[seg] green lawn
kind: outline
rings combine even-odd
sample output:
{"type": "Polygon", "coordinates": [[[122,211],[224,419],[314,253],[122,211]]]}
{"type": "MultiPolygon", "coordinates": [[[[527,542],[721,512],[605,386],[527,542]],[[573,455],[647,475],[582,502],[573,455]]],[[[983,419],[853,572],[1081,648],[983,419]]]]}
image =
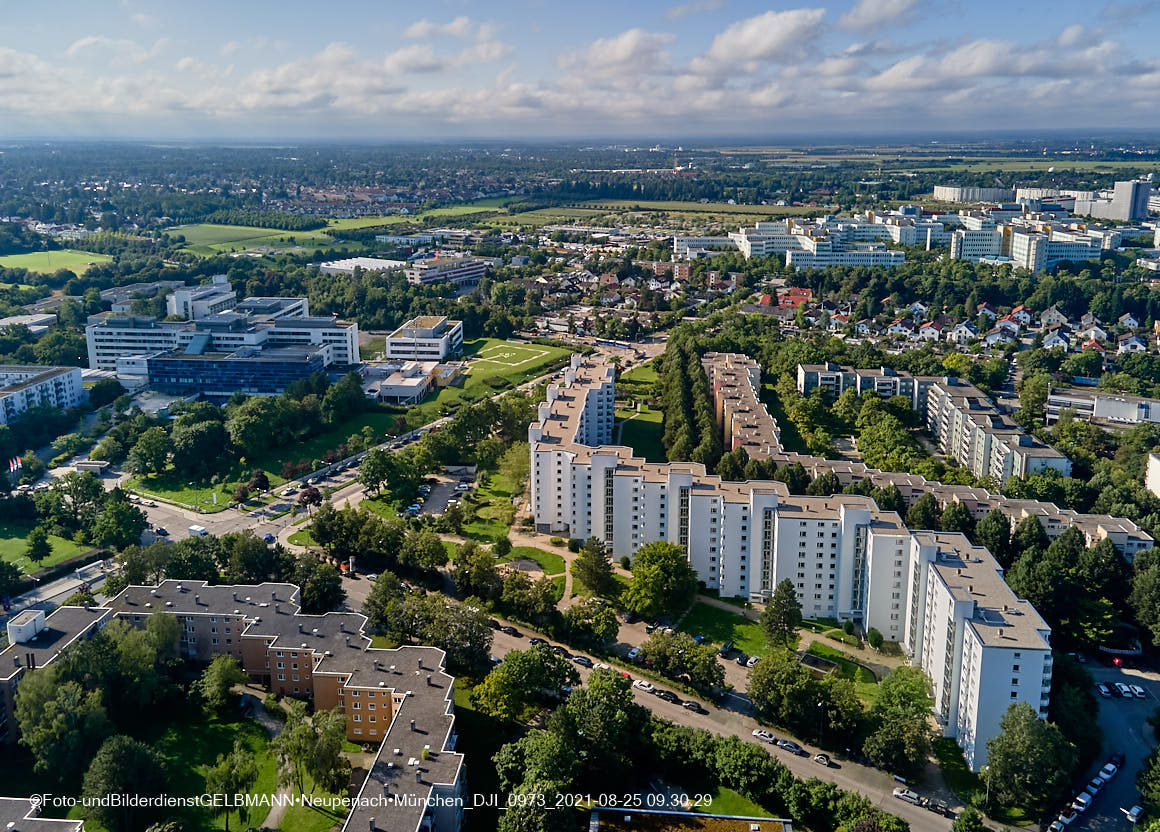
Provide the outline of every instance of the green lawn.
{"type": "Polygon", "coordinates": [[[385,350],[385,336],[383,337],[371,338],[366,345],[360,345],[359,350],[361,359],[365,361],[374,359],[385,350]]]}
{"type": "Polygon", "coordinates": [[[733,613],[705,603],[696,603],[680,625],[679,630],[692,635],[703,635],[719,646],[726,641],[733,641],[735,648],[750,655],[764,655],[770,650],[769,645],[759,624],[737,613],[733,613]]]}
{"type": "Polygon", "coordinates": [[[294,231],[257,227],[200,223],[167,229],[171,235],[183,235],[186,240],[186,250],[204,256],[209,256],[258,246],[277,248],[288,248],[296,246],[315,247],[325,247],[334,243],[334,239],[323,230],[305,231],[294,231]]]}
{"type": "Polygon", "coordinates": [[[872,704],[876,700],[878,691],[877,680],[873,672],[850,658],[844,653],[830,646],[813,641],[806,652],[834,662],[837,666],[836,673],[854,683],[856,691],[861,699],[868,704],[872,704]]]}
{"type": "Polygon", "coordinates": [[[335,449],[352,436],[370,427],[377,442],[382,440],[398,415],[380,411],[371,411],[357,416],[332,429],[304,441],[273,449],[243,465],[236,465],[226,476],[226,481],[214,485],[208,481],[191,482],[177,476],[171,469],[161,476],[133,477],[127,483],[131,489],[188,506],[197,506],[207,514],[226,509],[238,484],[248,481],[253,469],[260,468],[268,473],[272,492],[280,489],[287,481],[279,475],[284,463],[320,460],[325,453],[335,449]]]}
{"type": "Polygon", "coordinates": [[[658,410],[652,410],[642,404],[640,411],[616,409],[615,416],[621,423],[620,444],[632,448],[635,454],[642,456],[649,462],[664,462],[667,458],[662,444],[663,428],[663,414],[658,410]]]}
{"type": "Polygon", "coordinates": [[[52,547],[52,552],[47,558],[39,563],[34,563],[26,557],[27,537],[32,526],[11,523],[0,523],[0,559],[13,563],[23,572],[30,575],[92,550],[92,546],[85,544],[78,544],[55,535],[49,535],[49,541],[52,547]]]}
{"type": "Polygon", "coordinates": [[[0,266],[8,268],[22,268],[41,273],[53,273],[61,269],[67,269],[81,275],[91,265],[109,262],[113,259],[108,255],[69,249],[53,251],[37,252],[0,256],[0,266]]]}
{"type": "Polygon", "coordinates": [[[360,508],[368,510],[379,515],[387,520],[397,519],[399,516],[397,511],[392,504],[386,502],[380,499],[364,499],[359,504],[360,508]]]}
{"type": "MultiPolygon", "coordinates": [[[[968,768],[962,751],[952,737],[936,737],[932,743],[932,749],[947,785],[966,805],[973,805],[976,796],[980,798],[985,795],[985,786],[980,776],[968,768]]],[[[991,818],[1000,822],[1021,826],[1031,820],[1022,810],[1015,808],[997,808],[990,813],[991,818]]]]}
{"type": "Polygon", "coordinates": [[[761,391],[761,402],[766,405],[768,412],[777,422],[780,432],[781,443],[787,451],[803,453],[808,453],[808,449],[796,426],[790,421],[774,388],[774,384],[763,384],[761,391]]]}
{"type": "Polygon", "coordinates": [[[523,484],[514,484],[505,477],[497,473],[491,473],[486,484],[480,486],[471,499],[478,503],[476,518],[462,527],[462,534],[467,537],[484,542],[493,542],[507,534],[514,519],[515,509],[511,501],[514,496],[522,493],[523,484]]]}
{"type": "Polygon", "coordinates": [[[519,546],[513,548],[508,556],[498,562],[508,562],[520,559],[530,559],[539,564],[545,575],[561,575],[565,570],[565,560],[559,554],[534,547],[519,546]]]}
{"type": "Polygon", "coordinates": [[[571,352],[570,348],[519,343],[489,338],[465,342],[464,353],[468,359],[467,372],[459,384],[444,388],[428,396],[423,402],[408,409],[406,414],[409,426],[423,425],[451,412],[463,404],[494,397],[498,393],[544,374],[554,368],[563,366],[571,352]],[[496,385],[486,383],[488,379],[496,379],[496,385]]]}
{"type": "Polygon", "coordinates": [[[769,818],[776,817],[758,805],[735,791],[721,786],[717,786],[707,792],[699,792],[695,789],[689,795],[706,793],[712,795],[712,802],[707,806],[694,806],[693,810],[697,813],[769,818]]]}
{"type": "Polygon", "coordinates": [[[632,368],[621,374],[618,380],[630,384],[653,384],[659,379],[659,375],[650,361],[632,368]]]}
{"type": "Polygon", "coordinates": [[[317,546],[317,543],[308,529],[302,529],[292,533],[287,539],[290,544],[302,546],[317,546]]]}
{"type": "MultiPolygon", "coordinates": [[[[504,744],[518,738],[519,727],[507,725],[474,709],[470,699],[470,692],[478,681],[467,677],[458,677],[454,687],[454,696],[456,720],[455,727],[458,736],[456,750],[464,755],[467,794],[496,794],[500,792],[498,774],[492,758],[504,744]]],[[[464,814],[463,832],[494,832],[498,825],[499,810],[495,807],[482,806],[464,814]]]]}

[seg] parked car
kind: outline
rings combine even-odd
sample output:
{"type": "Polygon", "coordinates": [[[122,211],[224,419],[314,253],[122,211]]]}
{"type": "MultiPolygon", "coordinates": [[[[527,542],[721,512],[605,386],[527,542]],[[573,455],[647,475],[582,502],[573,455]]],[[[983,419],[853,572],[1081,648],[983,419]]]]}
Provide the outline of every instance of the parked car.
{"type": "Polygon", "coordinates": [[[168,530],[163,527],[155,527],[154,533],[158,536],[163,537],[167,537],[169,534],[168,530]]]}
{"type": "Polygon", "coordinates": [[[636,660],[641,653],[641,648],[634,646],[629,651],[627,655],[630,660],[636,660]]]}
{"type": "Polygon", "coordinates": [[[804,756],[805,754],[804,749],[794,741],[787,739],[782,739],[777,742],[777,745],[781,748],[797,755],[804,756]]]}
{"type": "Polygon", "coordinates": [[[1086,812],[1092,804],[1092,796],[1086,792],[1081,792],[1075,796],[1071,805],[1077,812],[1082,813],[1086,812]]]}
{"type": "Polygon", "coordinates": [[[1123,812],[1130,823],[1135,824],[1139,823],[1140,818],[1143,813],[1143,807],[1136,805],[1129,808],[1121,808],[1122,813],[1123,812]]]}
{"type": "Polygon", "coordinates": [[[1109,762],[1118,769],[1124,766],[1126,759],[1125,754],[1117,752],[1111,755],[1109,762]]]}
{"type": "Polygon", "coordinates": [[[263,537],[263,541],[268,544],[272,544],[276,542],[276,537],[271,533],[266,533],[263,537]]]}
{"type": "Polygon", "coordinates": [[[521,635],[517,629],[509,625],[500,627],[500,631],[508,635],[519,637],[521,635]]]}
{"type": "Polygon", "coordinates": [[[767,743],[774,744],[776,741],[775,737],[769,732],[761,729],[755,729],[752,733],[753,737],[759,740],[767,743]]]}
{"type": "Polygon", "coordinates": [[[760,657],[756,656],[750,656],[746,662],[746,668],[753,668],[758,662],[760,657]]]}
{"type": "Polygon", "coordinates": [[[657,696],[665,701],[676,704],[681,701],[676,694],[669,690],[660,689],[656,693],[657,696]]]}
{"type": "Polygon", "coordinates": [[[1050,824],[1048,828],[1048,832],[1063,832],[1067,828],[1060,820],[1056,819],[1050,824]]]}
{"type": "Polygon", "coordinates": [[[820,753],[815,755],[813,759],[815,763],[827,767],[831,766],[831,761],[827,754],[820,753]]]}
{"type": "Polygon", "coordinates": [[[740,666],[746,666],[749,659],[748,655],[744,653],[739,653],[735,659],[736,663],[740,666]]]}
{"type": "Polygon", "coordinates": [[[586,668],[593,668],[593,662],[588,657],[581,655],[577,655],[571,660],[576,664],[586,668]]]}
{"type": "Polygon", "coordinates": [[[605,663],[601,662],[597,662],[593,664],[593,669],[611,670],[611,666],[605,663]]]}
{"type": "Polygon", "coordinates": [[[694,642],[699,645],[708,642],[708,638],[701,634],[698,634],[693,637],[694,642]]]}
{"type": "Polygon", "coordinates": [[[1109,781],[1118,773],[1118,766],[1110,762],[1104,765],[1099,774],[1105,781],[1109,781]]]}
{"type": "Polygon", "coordinates": [[[1084,788],[1092,797],[1096,796],[1106,783],[1101,777],[1097,776],[1087,783],[1084,788]]]}
{"type": "Polygon", "coordinates": [[[1103,683],[1099,683],[1096,687],[1098,693],[1101,697],[1106,698],[1111,698],[1112,694],[1111,690],[1108,685],[1103,683]]]}
{"type": "Polygon", "coordinates": [[[734,645],[732,641],[729,640],[723,643],[719,651],[719,655],[724,658],[732,651],[734,645]]]}
{"type": "Polygon", "coordinates": [[[904,787],[895,787],[892,793],[894,797],[917,806],[920,800],[918,794],[904,787]]]}
{"type": "Polygon", "coordinates": [[[1115,682],[1115,688],[1121,697],[1128,698],[1134,698],[1134,694],[1127,684],[1120,682],[1115,682]]]}
{"type": "Polygon", "coordinates": [[[654,690],[654,686],[649,682],[643,679],[639,679],[632,682],[632,687],[636,688],[647,693],[652,693],[654,690]]]}
{"type": "Polygon", "coordinates": [[[372,582],[376,581],[378,577],[378,573],[368,573],[366,577],[368,581],[372,582]]]}
{"type": "Polygon", "coordinates": [[[1058,817],[1058,821],[1065,825],[1069,825],[1078,818],[1078,813],[1069,805],[1063,809],[1058,817]]]}
{"type": "Polygon", "coordinates": [[[646,623],[645,628],[647,634],[651,634],[657,629],[658,625],[654,623],[646,623]]]}
{"type": "Polygon", "coordinates": [[[1129,684],[1130,689],[1136,697],[1141,699],[1146,698],[1146,694],[1144,690],[1141,686],[1134,684],[1129,684]]]}
{"type": "Polygon", "coordinates": [[[555,653],[570,659],[572,654],[566,648],[561,645],[552,645],[551,650],[555,653]]]}
{"type": "Polygon", "coordinates": [[[492,665],[498,665],[502,663],[502,659],[500,657],[493,655],[489,656],[489,660],[492,665]]]}
{"type": "Polygon", "coordinates": [[[686,700],[682,705],[685,709],[695,713],[702,714],[708,713],[707,709],[703,707],[700,703],[694,700],[686,700]]]}

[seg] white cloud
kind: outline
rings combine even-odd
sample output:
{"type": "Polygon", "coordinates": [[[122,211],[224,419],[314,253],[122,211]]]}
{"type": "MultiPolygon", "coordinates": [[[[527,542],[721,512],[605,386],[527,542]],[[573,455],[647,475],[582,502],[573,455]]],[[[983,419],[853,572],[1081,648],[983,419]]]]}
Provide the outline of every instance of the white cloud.
{"type": "Polygon", "coordinates": [[[805,46],[818,38],[822,31],[822,21],[826,13],[824,8],[797,9],[780,12],[769,11],[751,18],[735,22],[715,37],[707,53],[708,58],[720,64],[753,61],[780,61],[799,54],[805,46]]]}
{"type": "Polygon", "coordinates": [[[670,7],[666,12],[666,18],[670,20],[678,20],[690,16],[702,13],[720,10],[724,5],[724,0],[691,0],[688,2],[670,7]]]}
{"type": "Polygon", "coordinates": [[[918,0],[858,0],[853,7],[839,18],[839,25],[845,28],[870,30],[878,28],[888,23],[894,22],[911,12],[918,4],[918,0]]]}
{"type": "Polygon", "coordinates": [[[413,44],[385,54],[383,61],[383,67],[386,72],[393,75],[413,73],[433,72],[444,68],[445,64],[438,58],[433,47],[428,44],[413,44]]]}
{"type": "Polygon", "coordinates": [[[607,76],[628,73],[662,73],[670,71],[669,60],[663,47],[676,39],[668,33],[652,33],[640,28],[632,28],[614,37],[598,39],[581,51],[562,55],[558,62],[561,68],[607,76]]]}
{"type": "Polygon", "coordinates": [[[465,40],[476,36],[480,27],[469,18],[465,16],[460,16],[447,23],[439,24],[426,19],[422,19],[413,23],[404,30],[403,37],[414,39],[423,39],[438,36],[449,36],[465,40]]]}
{"type": "Polygon", "coordinates": [[[129,61],[136,64],[140,64],[158,56],[164,49],[168,43],[169,38],[159,38],[152,46],[147,48],[130,39],[116,39],[101,35],[89,35],[75,41],[66,49],[65,54],[71,58],[75,58],[89,50],[105,50],[113,52],[116,59],[129,61]]]}

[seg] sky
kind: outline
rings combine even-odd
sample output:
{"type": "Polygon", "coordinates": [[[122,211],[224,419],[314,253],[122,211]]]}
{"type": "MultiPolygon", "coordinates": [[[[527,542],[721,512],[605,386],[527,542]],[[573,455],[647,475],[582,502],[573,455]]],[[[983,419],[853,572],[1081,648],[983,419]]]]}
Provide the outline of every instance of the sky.
{"type": "Polygon", "coordinates": [[[1071,129],[1089,131],[1160,128],[1160,0],[837,0],[821,2],[530,0],[396,2],[392,0],[231,0],[87,0],[76,2],[0,0],[0,138],[122,138],[395,140],[402,139],[738,136],[1071,129]]]}

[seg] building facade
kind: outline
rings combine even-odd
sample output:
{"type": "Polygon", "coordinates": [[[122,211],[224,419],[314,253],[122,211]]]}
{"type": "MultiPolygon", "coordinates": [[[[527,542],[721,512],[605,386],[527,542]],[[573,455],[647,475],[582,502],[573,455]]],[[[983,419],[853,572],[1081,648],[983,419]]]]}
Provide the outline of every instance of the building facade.
{"type": "Polygon", "coordinates": [[[87,397],[82,384],[82,370],[75,367],[53,367],[30,365],[0,365],[0,425],[7,425],[30,407],[47,406],[65,409],[81,404],[87,397]]]}
{"type": "MultiPolygon", "coordinates": [[[[971,602],[951,611],[961,626],[1001,626],[1016,614],[1036,623],[1037,650],[1049,655],[1048,629],[1025,601],[1017,599],[1001,578],[1002,571],[986,550],[972,548],[961,536],[908,531],[896,513],[881,511],[871,499],[857,495],[791,496],[782,482],[731,482],[709,475],[700,463],[646,463],[627,448],[607,445],[611,435],[615,371],[605,360],[574,356],[561,384],[551,384],[529,431],[533,519],[539,530],[580,538],[597,537],[613,557],[633,557],[641,545],[662,539],[680,547],[706,586],[725,595],[765,602],[782,579],[794,584],[805,616],[856,620],[907,647],[915,665],[934,667],[914,645],[946,637],[944,619],[926,615],[926,605],[937,608],[939,583],[917,575],[937,555],[967,557],[991,580],[980,579],[971,602]]],[[[979,646],[989,664],[964,670],[962,663],[975,654],[956,650],[949,660],[960,690],[937,715],[946,734],[963,744],[973,771],[985,763],[985,741],[996,732],[1001,712],[992,713],[986,691],[999,686],[999,662],[990,663],[992,644],[979,646]],[[973,716],[959,718],[958,702],[975,702],[973,716]]],[[[744,357],[711,354],[704,357],[727,445],[735,446],[734,431],[751,445],[754,422],[746,412],[756,367],[744,357]]],[[[1039,714],[1047,713],[1038,687],[1030,696],[1039,714]]]]}
{"type": "Polygon", "coordinates": [[[423,285],[438,283],[473,286],[484,276],[486,264],[482,258],[468,256],[459,258],[451,257],[438,257],[434,259],[416,262],[403,272],[410,284],[423,285]]]}
{"type": "Polygon", "coordinates": [[[450,320],[444,316],[422,316],[409,320],[386,338],[385,350],[387,359],[422,361],[443,361],[447,356],[462,353],[463,335],[462,321],[450,320]]]}

